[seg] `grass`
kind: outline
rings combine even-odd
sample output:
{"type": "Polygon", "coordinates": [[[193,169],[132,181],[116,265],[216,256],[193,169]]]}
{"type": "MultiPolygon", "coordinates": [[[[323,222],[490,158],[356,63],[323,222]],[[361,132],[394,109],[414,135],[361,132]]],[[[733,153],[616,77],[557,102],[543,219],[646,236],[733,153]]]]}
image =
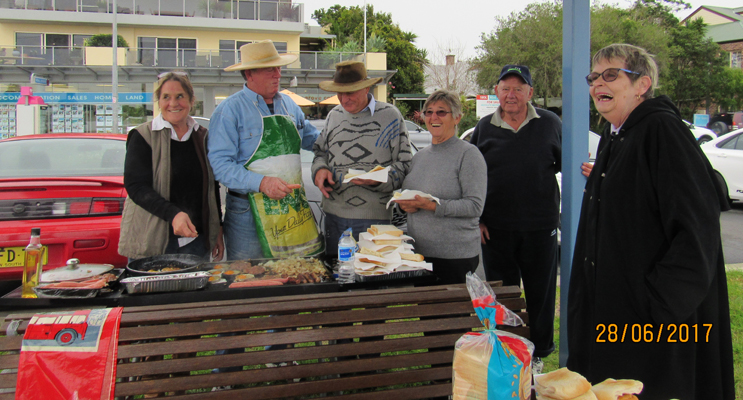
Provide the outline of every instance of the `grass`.
{"type": "MultiPolygon", "coordinates": [[[[734,374],[736,398],[743,399],[743,271],[728,271],[727,276],[730,308],[731,328],[732,333],[734,364],[734,374]]],[[[544,363],[544,373],[550,372],[560,368],[559,363],[559,340],[560,318],[560,287],[557,287],[557,293],[556,306],[555,329],[554,333],[556,350],[550,356],[543,359],[544,363]]]]}

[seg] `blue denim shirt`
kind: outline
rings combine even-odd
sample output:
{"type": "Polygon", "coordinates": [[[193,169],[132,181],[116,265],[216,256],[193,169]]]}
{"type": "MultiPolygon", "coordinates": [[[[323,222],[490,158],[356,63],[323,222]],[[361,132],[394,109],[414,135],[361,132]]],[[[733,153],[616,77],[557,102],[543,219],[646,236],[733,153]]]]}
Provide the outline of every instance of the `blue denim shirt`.
{"type": "MultiPolygon", "coordinates": [[[[272,116],[263,97],[244,86],[242,90],[230,96],[218,105],[211,117],[208,138],[208,158],[214,172],[215,179],[230,189],[239,193],[258,192],[263,175],[246,170],[244,166],[256,151],[261,140],[263,131],[263,116],[272,116]]],[[[274,115],[287,115],[291,116],[302,139],[301,147],[310,151],[319,134],[318,130],[306,120],[303,111],[286,95],[279,93],[273,99],[274,115]]]]}

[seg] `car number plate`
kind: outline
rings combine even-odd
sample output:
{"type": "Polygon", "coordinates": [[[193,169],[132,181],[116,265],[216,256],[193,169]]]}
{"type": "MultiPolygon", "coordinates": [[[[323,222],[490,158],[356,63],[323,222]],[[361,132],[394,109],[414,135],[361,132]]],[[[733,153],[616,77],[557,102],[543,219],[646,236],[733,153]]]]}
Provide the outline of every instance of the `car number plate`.
{"type": "MultiPolygon", "coordinates": [[[[5,248],[0,248],[0,268],[22,267],[24,265],[25,253],[25,247],[7,247],[5,248]]],[[[48,264],[48,250],[47,246],[43,246],[43,265],[48,264]]]]}

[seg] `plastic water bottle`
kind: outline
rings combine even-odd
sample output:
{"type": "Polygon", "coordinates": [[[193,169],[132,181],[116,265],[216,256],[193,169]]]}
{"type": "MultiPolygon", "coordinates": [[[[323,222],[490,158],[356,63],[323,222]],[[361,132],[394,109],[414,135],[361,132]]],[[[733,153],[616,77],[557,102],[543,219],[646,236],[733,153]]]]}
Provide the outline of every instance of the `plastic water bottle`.
{"type": "Polygon", "coordinates": [[[341,235],[338,246],[338,261],[339,265],[338,276],[338,282],[342,284],[355,283],[355,276],[354,261],[355,257],[356,243],[352,235],[352,229],[349,228],[341,235]]]}

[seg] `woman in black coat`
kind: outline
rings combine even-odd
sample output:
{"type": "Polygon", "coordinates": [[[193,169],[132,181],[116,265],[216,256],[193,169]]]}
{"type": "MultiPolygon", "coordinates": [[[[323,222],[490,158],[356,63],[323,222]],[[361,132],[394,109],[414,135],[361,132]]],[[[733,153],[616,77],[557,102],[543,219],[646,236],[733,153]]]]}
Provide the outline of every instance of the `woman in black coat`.
{"type": "Polygon", "coordinates": [[[601,50],[593,57],[593,71],[587,78],[595,107],[611,125],[603,132],[595,165],[590,173],[583,200],[569,288],[568,319],[569,368],[584,375],[594,385],[608,378],[640,380],[645,384],[640,400],[681,400],[734,399],[733,361],[728,298],[719,223],[720,211],[729,207],[714,179],[712,168],[673,104],[666,96],[652,98],[658,75],[655,61],[644,49],[624,44],[615,44],[601,50]]]}

